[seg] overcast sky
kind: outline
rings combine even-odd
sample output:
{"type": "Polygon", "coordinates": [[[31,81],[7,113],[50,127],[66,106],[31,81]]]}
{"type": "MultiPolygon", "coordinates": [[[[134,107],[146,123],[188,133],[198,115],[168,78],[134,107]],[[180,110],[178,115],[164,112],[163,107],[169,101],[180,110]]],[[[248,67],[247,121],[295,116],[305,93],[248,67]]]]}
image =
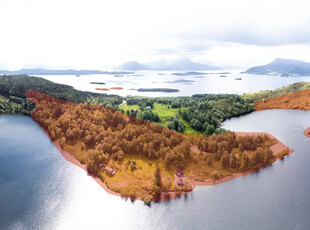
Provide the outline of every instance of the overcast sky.
{"type": "Polygon", "coordinates": [[[57,0],[0,0],[0,68],[17,69],[23,67],[35,67],[39,65],[56,68],[63,67],[102,69],[119,65],[123,62],[134,60],[144,62],[162,58],[177,58],[186,57],[204,63],[212,63],[219,66],[246,68],[254,65],[268,63],[277,57],[298,59],[310,62],[310,1],[230,1],[168,1],[111,1],[87,0],[83,1],[57,0]]]}

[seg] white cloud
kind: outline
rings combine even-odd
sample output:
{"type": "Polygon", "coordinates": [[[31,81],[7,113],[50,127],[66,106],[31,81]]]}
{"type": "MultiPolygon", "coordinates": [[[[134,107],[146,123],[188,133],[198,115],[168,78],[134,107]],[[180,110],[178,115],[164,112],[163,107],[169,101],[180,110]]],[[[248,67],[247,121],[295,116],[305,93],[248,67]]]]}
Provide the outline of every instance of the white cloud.
{"type": "Polygon", "coordinates": [[[243,67],[253,63],[266,62],[276,57],[288,57],[310,61],[309,53],[310,17],[308,10],[310,6],[309,2],[303,1],[111,1],[61,1],[45,0],[41,1],[27,0],[0,0],[0,62],[17,69],[29,63],[43,63],[49,66],[72,66],[76,68],[101,68],[111,65],[117,65],[124,61],[135,60],[146,62],[158,58],[174,58],[186,56],[195,60],[209,60],[214,63],[225,66],[239,66],[243,67]]]}

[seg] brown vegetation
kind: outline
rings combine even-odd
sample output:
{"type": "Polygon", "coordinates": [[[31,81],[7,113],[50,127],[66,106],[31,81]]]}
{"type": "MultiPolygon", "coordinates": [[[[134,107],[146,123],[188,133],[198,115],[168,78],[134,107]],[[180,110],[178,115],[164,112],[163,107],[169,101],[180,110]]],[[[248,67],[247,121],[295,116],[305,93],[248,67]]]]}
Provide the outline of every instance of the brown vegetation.
{"type": "Polygon", "coordinates": [[[262,101],[255,102],[255,110],[278,109],[287,109],[306,110],[310,110],[310,88],[309,90],[305,90],[288,94],[280,96],[279,96],[265,100],[260,100],[262,101]]]}
{"type": "Polygon", "coordinates": [[[90,174],[104,182],[109,189],[126,197],[145,200],[160,199],[170,199],[161,194],[178,194],[192,190],[196,182],[216,183],[227,178],[233,179],[237,173],[258,169],[275,161],[281,151],[281,157],[286,154],[283,149],[277,149],[273,153],[272,148],[279,142],[270,135],[262,134],[237,134],[233,132],[210,136],[202,135],[182,134],[164,127],[136,118],[102,106],[96,105],[77,104],[60,100],[30,89],[25,95],[36,104],[36,108],[32,114],[32,118],[46,130],[54,142],[59,144],[62,149],[71,153],[81,163],[87,165],[87,169],[90,174]],[[184,173],[182,180],[176,176],[175,171],[184,173]],[[116,173],[106,173],[112,170],[116,173]]]}
{"type": "Polygon", "coordinates": [[[123,87],[112,87],[109,89],[114,90],[123,90],[123,87]]]}
{"type": "Polygon", "coordinates": [[[105,88],[94,88],[97,90],[105,91],[109,91],[111,89],[105,88]]]}

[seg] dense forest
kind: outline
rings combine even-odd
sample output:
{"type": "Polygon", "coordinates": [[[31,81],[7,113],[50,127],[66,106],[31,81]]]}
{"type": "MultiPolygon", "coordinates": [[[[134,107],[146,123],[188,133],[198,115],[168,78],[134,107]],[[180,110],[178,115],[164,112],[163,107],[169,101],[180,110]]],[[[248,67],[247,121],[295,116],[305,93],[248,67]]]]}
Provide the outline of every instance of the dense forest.
{"type": "Polygon", "coordinates": [[[192,175],[191,180],[199,180],[209,178],[215,180],[232,173],[258,167],[272,162],[275,158],[269,147],[276,143],[276,140],[272,139],[265,135],[238,136],[233,132],[210,136],[182,134],[169,129],[100,105],[77,104],[57,99],[33,90],[26,92],[26,97],[36,104],[36,108],[32,114],[33,119],[49,132],[52,139],[59,143],[61,147],[73,154],[79,161],[87,165],[88,171],[103,180],[112,190],[133,198],[138,196],[147,201],[163,191],[191,190],[191,186],[187,183],[179,186],[174,183],[173,178],[175,170],[184,170],[187,175],[192,175]],[[102,164],[118,170],[114,177],[107,176],[102,169],[102,164]]]}
{"type": "Polygon", "coordinates": [[[10,113],[19,114],[30,115],[35,107],[24,95],[24,93],[31,89],[53,96],[57,98],[69,101],[78,103],[95,104],[99,104],[107,107],[116,109],[118,104],[122,103],[122,97],[115,95],[110,95],[87,92],[80,91],[76,90],[72,87],[67,85],[57,84],[39,77],[32,77],[25,75],[0,75],[0,113],[10,113]]]}
{"type": "Polygon", "coordinates": [[[139,105],[139,112],[126,110],[126,113],[150,121],[158,122],[159,120],[160,114],[152,113],[152,109],[154,108],[154,103],[168,105],[168,109],[178,109],[177,115],[170,117],[170,121],[167,127],[178,132],[183,132],[185,126],[182,120],[188,122],[193,129],[206,134],[211,135],[214,133],[218,134],[226,130],[218,129],[223,121],[228,118],[245,114],[254,111],[254,106],[253,102],[236,94],[202,94],[200,95],[196,95],[184,97],[166,97],[152,98],[136,96],[127,96],[126,101],[128,105],[139,105]],[[143,108],[150,106],[151,110],[147,111],[143,108]]]}
{"type": "Polygon", "coordinates": [[[24,95],[25,92],[31,89],[56,97],[56,98],[77,103],[102,105],[114,109],[118,109],[118,105],[124,100],[130,105],[139,105],[139,111],[124,111],[120,109],[121,112],[149,121],[156,123],[160,121],[160,114],[151,112],[153,110],[145,111],[145,107],[149,106],[153,108],[155,102],[164,105],[168,105],[168,108],[174,109],[178,108],[178,113],[169,118],[168,128],[180,132],[184,132],[186,126],[182,121],[187,121],[190,126],[195,130],[209,135],[214,133],[218,134],[226,131],[222,129],[217,129],[224,120],[230,117],[244,114],[253,111],[254,107],[252,103],[238,95],[228,94],[215,94],[195,95],[191,97],[166,97],[154,98],[134,96],[127,96],[126,98],[119,96],[79,91],[70,86],[54,83],[45,79],[37,77],[32,77],[25,75],[0,75],[0,113],[13,113],[30,115],[35,107],[24,95]]]}
{"type": "Polygon", "coordinates": [[[310,84],[303,82],[296,83],[276,90],[270,90],[240,95],[234,94],[203,94],[190,96],[170,97],[152,97],[131,96],[123,97],[115,95],[111,95],[79,91],[68,85],[57,84],[42,78],[23,75],[0,75],[0,113],[8,113],[30,115],[35,107],[24,95],[26,91],[33,89],[60,99],[77,103],[102,105],[106,107],[118,110],[129,115],[162,125],[178,132],[188,132],[189,127],[197,133],[203,133],[208,135],[224,133],[227,130],[220,128],[221,123],[228,118],[245,114],[254,111],[254,102],[266,99],[273,97],[303,90],[310,88],[310,84]],[[130,106],[134,105],[138,106],[138,110],[124,110],[119,105],[126,99],[126,104],[130,106]],[[169,109],[171,116],[162,118],[169,109]],[[157,110],[158,105],[161,105],[161,109],[157,110]],[[177,111],[172,114],[171,111],[177,111]]]}

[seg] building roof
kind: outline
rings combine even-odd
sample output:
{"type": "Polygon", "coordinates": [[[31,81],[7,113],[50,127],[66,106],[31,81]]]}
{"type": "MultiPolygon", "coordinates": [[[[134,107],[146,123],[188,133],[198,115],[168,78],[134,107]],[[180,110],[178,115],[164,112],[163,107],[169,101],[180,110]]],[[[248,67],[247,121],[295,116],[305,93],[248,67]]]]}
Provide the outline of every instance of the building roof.
{"type": "Polygon", "coordinates": [[[99,167],[102,168],[108,173],[112,175],[114,175],[117,171],[117,170],[110,167],[106,165],[99,164],[99,167]]]}

